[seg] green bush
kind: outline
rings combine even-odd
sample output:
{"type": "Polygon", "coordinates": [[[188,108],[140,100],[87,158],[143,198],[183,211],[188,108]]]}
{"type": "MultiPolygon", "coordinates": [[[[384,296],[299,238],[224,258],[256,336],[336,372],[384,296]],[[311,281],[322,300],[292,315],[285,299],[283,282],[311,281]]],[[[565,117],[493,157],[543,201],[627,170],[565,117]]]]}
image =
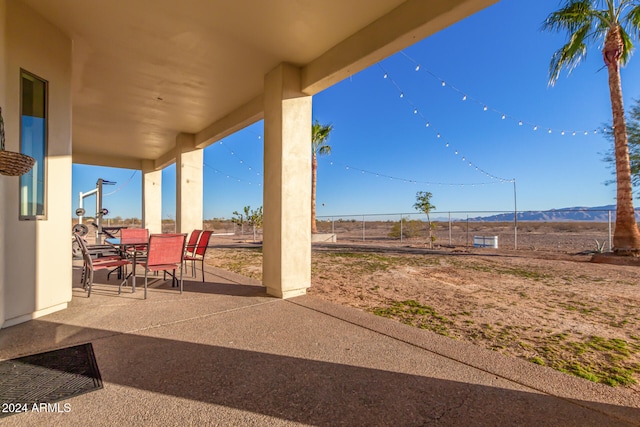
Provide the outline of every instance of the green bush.
{"type": "MultiPolygon", "coordinates": [[[[403,219],[402,224],[402,238],[407,238],[420,237],[425,229],[425,225],[423,221],[415,220],[409,220],[403,219]]],[[[401,224],[399,220],[393,224],[392,229],[388,236],[392,238],[400,238],[401,234],[401,224]]]]}

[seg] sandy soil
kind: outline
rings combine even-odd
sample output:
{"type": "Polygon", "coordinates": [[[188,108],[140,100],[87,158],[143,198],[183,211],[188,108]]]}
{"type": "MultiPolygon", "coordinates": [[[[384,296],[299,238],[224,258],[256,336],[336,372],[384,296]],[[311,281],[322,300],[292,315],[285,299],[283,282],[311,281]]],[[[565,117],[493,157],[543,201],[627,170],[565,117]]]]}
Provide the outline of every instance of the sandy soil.
{"type": "MultiPolygon", "coordinates": [[[[640,267],[590,263],[590,255],[524,250],[515,251],[478,248],[444,248],[429,250],[420,245],[373,246],[369,244],[315,244],[312,261],[312,286],[308,293],[334,302],[354,307],[451,337],[466,341],[598,382],[626,386],[639,393],[640,371],[640,267]]],[[[209,264],[261,279],[261,247],[221,247],[209,252],[209,264]]]]}

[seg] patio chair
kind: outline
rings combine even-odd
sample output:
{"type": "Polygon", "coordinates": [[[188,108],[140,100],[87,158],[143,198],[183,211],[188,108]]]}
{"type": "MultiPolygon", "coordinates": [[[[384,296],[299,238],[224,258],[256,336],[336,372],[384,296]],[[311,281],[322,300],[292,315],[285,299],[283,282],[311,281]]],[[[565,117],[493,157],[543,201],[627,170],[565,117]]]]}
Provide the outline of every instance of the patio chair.
{"type": "Polygon", "coordinates": [[[196,275],[196,269],[195,265],[196,261],[200,261],[202,269],[202,280],[204,283],[204,259],[211,235],[213,234],[213,230],[204,230],[200,235],[197,245],[191,255],[187,252],[184,257],[185,265],[187,261],[192,261],[192,276],[195,277],[196,275]]]}
{"type": "Polygon", "coordinates": [[[194,255],[195,249],[197,245],[199,237],[202,232],[202,230],[193,230],[187,242],[187,244],[185,250],[185,254],[188,255],[194,255]]]}
{"type": "Polygon", "coordinates": [[[84,263],[82,277],[83,289],[88,290],[88,296],[90,298],[95,270],[108,269],[121,268],[125,269],[124,274],[125,279],[120,283],[118,293],[119,293],[122,286],[126,281],[126,265],[132,264],[129,260],[120,258],[116,259],[111,259],[99,261],[93,259],[83,238],[76,234],[74,236],[83,256],[84,263]]]}
{"type": "MultiPolygon", "coordinates": [[[[147,296],[147,291],[148,273],[161,271],[168,272],[172,277],[172,285],[174,280],[178,280],[176,276],[176,270],[180,269],[180,278],[179,280],[180,294],[183,290],[182,270],[183,256],[185,248],[186,234],[152,234],[149,238],[147,250],[147,258],[138,264],[142,266],[145,272],[144,293],[145,300],[147,296]]],[[[134,289],[135,287],[135,272],[134,274],[134,289]]]]}
{"type": "MultiPolygon", "coordinates": [[[[77,239],[81,239],[92,260],[93,264],[117,260],[122,258],[119,253],[110,245],[91,245],[83,238],[86,233],[80,232],[82,231],[74,226],[73,233],[72,254],[74,259],[84,259],[83,249],[77,239]]],[[[87,266],[86,262],[84,262],[80,280],[81,283],[84,283],[87,266]]],[[[121,278],[121,266],[114,269],[119,271],[118,278],[121,278]]],[[[109,278],[112,271],[106,276],[109,278]]]]}
{"type": "MultiPolygon", "coordinates": [[[[120,230],[120,238],[122,242],[127,240],[134,241],[148,241],[149,237],[149,230],[145,228],[124,228],[120,230]]],[[[137,246],[133,246],[126,249],[125,253],[132,255],[135,251],[137,256],[144,256],[147,249],[146,245],[141,245],[137,246]]]]}

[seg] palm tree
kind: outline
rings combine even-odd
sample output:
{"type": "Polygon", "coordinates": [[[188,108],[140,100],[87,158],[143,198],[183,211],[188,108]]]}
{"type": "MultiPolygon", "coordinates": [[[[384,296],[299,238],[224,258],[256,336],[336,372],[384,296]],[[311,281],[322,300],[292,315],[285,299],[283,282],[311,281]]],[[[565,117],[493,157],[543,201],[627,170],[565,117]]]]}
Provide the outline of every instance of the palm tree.
{"type": "MultiPolygon", "coordinates": [[[[640,190],[640,99],[636,99],[629,112],[626,119],[628,138],[628,145],[630,160],[632,186],[636,190],[640,190]]],[[[612,146],[607,152],[603,160],[609,164],[615,170],[615,152],[612,146]]],[[[607,139],[614,142],[614,133],[611,123],[607,123],[605,132],[607,139]]],[[[640,192],[634,191],[635,199],[640,199],[640,192]]],[[[616,183],[615,179],[604,183],[608,185],[616,183]]]]}
{"type": "Polygon", "coordinates": [[[317,233],[316,216],[316,193],[317,171],[317,155],[329,155],[331,152],[331,148],[327,143],[333,128],[332,124],[322,125],[316,120],[312,126],[312,187],[311,210],[311,229],[312,233],[317,233]]]}
{"type": "Polygon", "coordinates": [[[633,48],[632,37],[637,38],[640,34],[640,0],[567,0],[561,9],[550,14],[542,25],[544,30],[568,32],[569,41],[554,53],[551,61],[549,85],[554,84],[563,68],[567,68],[570,72],[586,57],[588,44],[601,43],[604,63],[608,71],[608,79],[613,118],[617,192],[616,224],[613,242],[615,252],[619,254],[631,254],[640,252],[640,232],[636,222],[633,201],[629,153],[623,103],[620,70],[629,60],[633,48]]]}

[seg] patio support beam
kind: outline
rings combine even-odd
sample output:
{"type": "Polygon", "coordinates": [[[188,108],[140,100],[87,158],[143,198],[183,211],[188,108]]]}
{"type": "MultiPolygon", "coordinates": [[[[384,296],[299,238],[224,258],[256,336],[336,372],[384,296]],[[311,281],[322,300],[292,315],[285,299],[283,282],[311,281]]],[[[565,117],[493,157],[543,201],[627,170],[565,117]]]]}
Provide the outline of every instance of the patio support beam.
{"type": "Polygon", "coordinates": [[[263,283],[269,294],[282,298],[292,297],[305,294],[311,282],[311,232],[310,228],[311,166],[311,138],[312,98],[301,92],[301,69],[289,64],[281,64],[265,76],[264,117],[265,136],[264,141],[264,192],[263,283]]]}
{"type": "Polygon", "coordinates": [[[303,68],[302,89],[304,93],[314,95],[348,77],[459,21],[462,17],[466,17],[497,2],[499,0],[407,0],[395,9],[333,47],[303,68]]]}
{"type": "Polygon", "coordinates": [[[176,138],[176,232],[181,233],[189,233],[195,229],[202,229],[203,225],[203,149],[199,149],[195,147],[195,134],[179,133],[176,138]]]}
{"type": "Polygon", "coordinates": [[[260,120],[264,117],[263,109],[264,103],[262,94],[218,120],[212,123],[204,129],[196,134],[195,139],[196,148],[204,148],[260,120]]]}
{"type": "Polygon", "coordinates": [[[162,170],[155,170],[153,161],[145,161],[142,173],[142,218],[143,228],[149,229],[150,233],[162,233],[162,170]]]}
{"type": "Polygon", "coordinates": [[[74,152],[72,156],[72,162],[75,164],[82,164],[94,166],[98,166],[122,168],[136,170],[141,170],[143,166],[143,161],[133,158],[128,158],[113,156],[102,154],[90,154],[78,152],[74,152]]]}

